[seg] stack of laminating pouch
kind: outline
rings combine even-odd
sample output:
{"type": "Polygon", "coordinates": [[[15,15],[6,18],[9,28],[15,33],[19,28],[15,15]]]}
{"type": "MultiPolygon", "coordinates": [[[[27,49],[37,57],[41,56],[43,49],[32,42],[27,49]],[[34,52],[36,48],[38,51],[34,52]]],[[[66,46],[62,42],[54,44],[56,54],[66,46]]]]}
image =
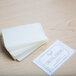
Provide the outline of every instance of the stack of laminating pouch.
{"type": "Polygon", "coordinates": [[[5,47],[10,54],[13,58],[14,59],[19,61],[23,60],[23,59],[34,51],[46,42],[48,41],[47,37],[45,36],[44,32],[40,23],[33,23],[35,24],[31,24],[23,25],[15,27],[3,29],[2,32],[3,42],[5,47]]]}

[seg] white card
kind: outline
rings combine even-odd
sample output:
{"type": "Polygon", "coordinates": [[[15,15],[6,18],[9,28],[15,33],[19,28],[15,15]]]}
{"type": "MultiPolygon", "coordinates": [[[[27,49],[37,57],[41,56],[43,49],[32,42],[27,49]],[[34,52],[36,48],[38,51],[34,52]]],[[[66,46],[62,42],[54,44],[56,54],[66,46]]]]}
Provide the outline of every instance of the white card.
{"type": "Polygon", "coordinates": [[[60,41],[58,40],[54,43],[47,49],[42,53],[35,59],[32,61],[38,66],[49,75],[52,75],[54,71],[55,72],[68,58],[69,60],[69,57],[73,56],[71,55],[75,53],[75,50],[74,50],[60,41]]]}

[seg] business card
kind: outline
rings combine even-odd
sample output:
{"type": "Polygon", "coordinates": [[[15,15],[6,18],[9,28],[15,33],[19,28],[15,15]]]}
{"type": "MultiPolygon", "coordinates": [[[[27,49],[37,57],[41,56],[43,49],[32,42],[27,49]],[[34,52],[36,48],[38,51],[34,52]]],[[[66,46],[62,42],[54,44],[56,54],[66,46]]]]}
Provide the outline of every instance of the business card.
{"type": "Polygon", "coordinates": [[[52,75],[63,63],[69,59],[72,55],[73,54],[75,53],[75,50],[71,48],[59,40],[56,41],[48,48],[36,58],[32,61],[45,72],[49,75],[52,75]]]}

